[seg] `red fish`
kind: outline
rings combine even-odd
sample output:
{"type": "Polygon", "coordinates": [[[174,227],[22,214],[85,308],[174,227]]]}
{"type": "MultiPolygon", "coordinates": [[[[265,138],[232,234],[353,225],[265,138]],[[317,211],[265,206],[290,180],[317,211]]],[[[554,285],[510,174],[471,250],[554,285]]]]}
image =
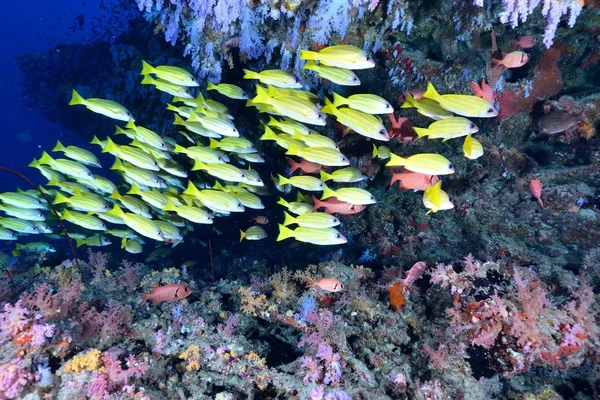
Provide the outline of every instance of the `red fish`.
{"type": "Polygon", "coordinates": [[[325,201],[321,200],[317,198],[313,195],[313,212],[317,210],[322,207],[325,207],[325,212],[330,214],[337,213],[341,213],[351,211],[353,205],[351,204],[337,200],[335,197],[330,198],[325,201]]]}
{"type": "Polygon", "coordinates": [[[142,304],[149,300],[153,305],[159,304],[163,302],[170,301],[178,301],[183,299],[187,297],[192,293],[192,289],[186,285],[178,284],[168,284],[163,286],[157,287],[152,287],[152,292],[145,294],[140,294],[142,300],[142,304]]]}
{"type": "Polygon", "coordinates": [[[471,82],[471,86],[475,96],[482,98],[492,104],[494,103],[494,95],[493,88],[486,83],[484,79],[481,82],[481,87],[475,82],[471,82]]]}
{"type": "Polygon", "coordinates": [[[530,181],[530,183],[529,187],[532,195],[536,198],[538,202],[541,207],[544,207],[543,203],[541,199],[541,196],[543,185],[541,181],[536,179],[534,179],[530,181]]]}
{"type": "Polygon", "coordinates": [[[392,112],[388,115],[391,125],[389,132],[390,139],[396,137],[399,141],[406,142],[412,140],[415,135],[414,128],[413,130],[414,123],[408,118],[399,116],[396,120],[396,118],[392,112]]]}
{"type": "Polygon", "coordinates": [[[413,283],[423,275],[428,265],[424,262],[416,262],[407,273],[406,278],[400,280],[399,282],[405,287],[411,286],[413,283]]]}
{"type": "Polygon", "coordinates": [[[318,172],[321,168],[321,164],[316,163],[308,161],[303,159],[299,162],[297,162],[291,158],[285,157],[290,167],[288,174],[292,174],[295,170],[300,169],[302,173],[314,173],[318,172]]]}
{"type": "Polygon", "coordinates": [[[324,291],[333,293],[334,292],[339,292],[343,290],[344,286],[340,281],[334,278],[324,278],[318,281],[315,281],[309,278],[306,278],[308,282],[307,287],[316,287],[324,291]]]}
{"type": "Polygon", "coordinates": [[[352,207],[348,210],[343,211],[339,211],[338,214],[343,215],[347,215],[356,214],[362,211],[366,208],[366,205],[352,205],[352,207]]]}
{"type": "Polygon", "coordinates": [[[435,185],[439,181],[439,177],[435,175],[429,175],[416,172],[409,171],[399,172],[393,172],[391,181],[390,186],[392,186],[396,181],[400,181],[398,189],[409,190],[413,190],[424,191],[428,186],[435,185]]]}
{"type": "Polygon", "coordinates": [[[258,224],[265,225],[269,223],[269,219],[265,216],[259,215],[254,215],[256,216],[252,216],[250,221],[253,221],[258,224]]]}
{"type": "MultiPolygon", "coordinates": [[[[410,93],[416,101],[421,101],[423,98],[423,94],[425,93],[425,89],[413,89],[406,92],[410,93]]],[[[407,94],[403,93],[398,97],[398,101],[402,104],[406,101],[406,95],[407,94]]]]}
{"type": "Polygon", "coordinates": [[[518,68],[526,64],[530,58],[529,54],[525,53],[521,51],[515,51],[505,55],[501,60],[492,58],[492,62],[497,65],[502,65],[507,68],[518,68]]]}
{"type": "Polygon", "coordinates": [[[518,49],[524,49],[531,48],[536,44],[537,40],[534,36],[520,36],[518,41],[512,40],[510,41],[513,46],[518,49]]]}

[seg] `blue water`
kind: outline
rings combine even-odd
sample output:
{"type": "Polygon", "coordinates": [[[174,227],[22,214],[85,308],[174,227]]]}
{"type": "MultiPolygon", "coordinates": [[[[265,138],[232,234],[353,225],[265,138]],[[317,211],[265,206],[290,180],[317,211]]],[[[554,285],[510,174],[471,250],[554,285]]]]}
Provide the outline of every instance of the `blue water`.
{"type": "MultiPolygon", "coordinates": [[[[93,40],[104,40],[109,41],[127,27],[127,19],[115,15],[119,2],[114,0],[93,1],[71,0],[50,1],[35,0],[25,2],[13,1],[3,3],[3,21],[0,25],[0,77],[0,113],[2,146],[0,144],[0,165],[16,170],[31,177],[35,183],[43,183],[41,175],[27,165],[44,150],[50,150],[55,144],[57,139],[66,141],[72,145],[84,145],[80,136],[48,120],[37,111],[23,106],[21,100],[23,78],[18,69],[16,61],[19,55],[33,53],[42,53],[61,46],[76,43],[86,43],[93,40]]],[[[0,192],[11,191],[17,186],[25,188],[24,183],[17,178],[3,172],[0,178],[0,192]]]]}

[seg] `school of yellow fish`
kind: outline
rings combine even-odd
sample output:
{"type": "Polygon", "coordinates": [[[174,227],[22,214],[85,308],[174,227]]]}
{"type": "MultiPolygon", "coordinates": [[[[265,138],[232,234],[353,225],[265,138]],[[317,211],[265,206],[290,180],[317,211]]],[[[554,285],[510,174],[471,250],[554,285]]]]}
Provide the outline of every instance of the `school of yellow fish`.
{"type": "MultiPolygon", "coordinates": [[[[82,105],[91,111],[125,123],[103,140],[96,137],[90,142],[115,158],[110,170],[120,174],[125,184],[116,185],[112,180],[92,172],[103,167],[91,151],[58,142],[52,153],[62,153],[64,158],[45,152],[31,163],[48,181],[43,190],[53,201],[62,219],[80,228],[84,233],[71,233],[78,246],[104,246],[112,243],[111,237],[116,237],[127,252],[138,254],[147,239],[176,245],[195,224],[213,224],[213,218],[252,209],[265,209],[260,196],[270,194],[264,181],[250,164],[266,162],[253,143],[241,135],[228,108],[220,102],[191,92],[201,84],[185,69],[171,66],[152,66],[142,60],[142,82],[174,97],[166,108],[174,113],[174,125],[181,127],[179,144],[175,137],[163,136],[140,125],[125,107],[113,101],[96,98],[85,99],[73,90],[70,105],[82,105]],[[127,137],[128,144],[117,144],[121,136],[127,137]]],[[[267,70],[259,72],[244,70],[244,79],[258,80],[255,96],[251,98],[237,85],[207,83],[207,92],[215,91],[231,99],[245,100],[247,106],[268,114],[268,122],[261,122],[262,141],[273,141],[285,151],[285,155],[298,157],[301,161],[287,160],[306,175],[271,176],[276,188],[285,194],[297,188],[296,201],[288,201],[281,197],[277,203],[285,207],[277,241],[292,238],[298,241],[322,245],[344,244],[347,240],[336,228],[341,222],[330,212],[355,213],[376,202],[375,197],[365,189],[349,185],[366,180],[367,176],[354,167],[332,139],[306,125],[325,126],[329,114],[347,129],[372,140],[389,141],[390,137],[379,115],[394,113],[391,104],[381,97],[370,94],[356,94],[345,98],[333,92],[333,100],[325,98],[323,107],[318,96],[302,89],[302,82],[290,72],[282,70],[267,70]],[[307,193],[321,193],[321,205],[330,204],[329,213],[316,211],[307,193]],[[341,186],[335,189],[326,185],[329,180],[341,186]],[[339,168],[326,171],[321,168],[339,168]]],[[[440,95],[430,82],[422,100],[417,101],[409,93],[404,107],[415,107],[419,113],[435,120],[428,128],[415,128],[418,137],[447,140],[465,136],[463,147],[465,157],[474,160],[483,154],[482,144],[470,135],[478,131],[477,125],[464,117],[492,117],[498,115],[492,104],[476,96],[448,94],[440,95]]],[[[49,209],[37,191],[19,191],[0,194],[0,210],[6,215],[0,219],[0,240],[18,240],[20,236],[44,234],[57,238],[45,221],[49,209]]],[[[305,68],[338,85],[352,86],[361,85],[354,71],[374,67],[376,62],[362,50],[354,46],[340,45],[325,48],[317,52],[302,50],[301,59],[307,60],[305,68]]],[[[384,146],[374,146],[374,156],[388,160],[386,166],[429,175],[446,175],[456,172],[450,161],[441,155],[424,153],[401,158],[384,146]]],[[[453,204],[441,187],[441,180],[424,190],[423,203],[429,213],[453,208],[453,204]]],[[[43,241],[17,245],[14,254],[24,251],[41,252],[55,251],[43,241]]],[[[241,232],[240,240],[262,240],[268,233],[258,224],[241,232]]]]}

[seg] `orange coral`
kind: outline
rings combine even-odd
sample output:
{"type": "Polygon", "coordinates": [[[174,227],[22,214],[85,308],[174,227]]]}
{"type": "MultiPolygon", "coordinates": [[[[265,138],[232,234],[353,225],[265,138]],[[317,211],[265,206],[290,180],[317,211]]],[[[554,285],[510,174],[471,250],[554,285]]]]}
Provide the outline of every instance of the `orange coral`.
{"type": "Polygon", "coordinates": [[[403,291],[403,287],[400,281],[388,286],[388,290],[390,297],[390,304],[397,312],[406,305],[406,300],[403,291]]]}

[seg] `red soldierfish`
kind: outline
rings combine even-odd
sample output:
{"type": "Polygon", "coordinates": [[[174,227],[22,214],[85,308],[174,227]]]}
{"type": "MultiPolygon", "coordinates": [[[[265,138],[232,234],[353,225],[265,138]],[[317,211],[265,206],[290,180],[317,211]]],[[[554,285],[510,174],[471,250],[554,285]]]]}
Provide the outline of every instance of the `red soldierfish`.
{"type": "Polygon", "coordinates": [[[482,98],[489,102],[490,104],[494,104],[494,95],[493,88],[487,84],[483,79],[481,82],[481,87],[475,82],[471,82],[471,86],[475,96],[482,98]]]}
{"type": "Polygon", "coordinates": [[[521,51],[516,51],[506,54],[502,60],[492,58],[492,62],[497,65],[502,65],[507,68],[518,68],[526,64],[530,58],[529,54],[525,53],[521,51]]]}
{"type": "Polygon", "coordinates": [[[541,181],[536,179],[534,179],[530,181],[530,183],[529,187],[532,195],[536,198],[538,202],[541,207],[544,207],[543,203],[541,199],[541,196],[543,185],[541,181]]]}
{"type": "Polygon", "coordinates": [[[183,299],[187,297],[192,293],[192,289],[187,286],[180,284],[168,284],[163,286],[157,287],[153,287],[151,293],[144,294],[140,294],[142,300],[142,304],[149,300],[153,305],[159,304],[163,302],[170,301],[178,301],[183,299]]]}
{"type": "Polygon", "coordinates": [[[405,171],[400,173],[396,172],[393,172],[391,181],[390,186],[392,186],[396,181],[400,181],[399,189],[407,190],[411,190],[424,191],[428,186],[435,185],[439,181],[439,177],[436,175],[429,175],[416,172],[409,171],[405,171]]]}
{"type": "Polygon", "coordinates": [[[344,285],[338,280],[334,278],[324,278],[318,281],[315,281],[309,278],[306,278],[308,282],[307,287],[316,287],[324,291],[329,292],[339,292],[344,289],[344,285]]]}
{"type": "Polygon", "coordinates": [[[288,174],[292,174],[295,170],[300,169],[302,173],[314,173],[318,172],[321,168],[321,164],[320,164],[302,159],[299,163],[290,158],[286,157],[286,159],[290,167],[288,174]]]}
{"type": "Polygon", "coordinates": [[[400,280],[399,282],[405,287],[409,287],[418,279],[423,275],[428,265],[424,262],[416,262],[407,273],[406,278],[400,280]]]}
{"type": "Polygon", "coordinates": [[[535,124],[536,129],[541,133],[548,134],[550,135],[562,132],[570,129],[581,121],[583,117],[583,114],[573,115],[560,111],[555,111],[544,115],[537,120],[535,124]]]}
{"type": "Polygon", "coordinates": [[[364,210],[366,206],[364,205],[354,205],[338,200],[334,197],[327,199],[326,201],[320,200],[313,195],[313,212],[317,210],[322,207],[324,208],[324,212],[331,214],[337,213],[341,215],[349,215],[358,213],[364,210]]]}
{"type": "Polygon", "coordinates": [[[535,45],[537,41],[535,37],[533,36],[520,36],[518,41],[512,40],[510,41],[513,46],[518,49],[524,49],[531,48],[535,45]]]}

